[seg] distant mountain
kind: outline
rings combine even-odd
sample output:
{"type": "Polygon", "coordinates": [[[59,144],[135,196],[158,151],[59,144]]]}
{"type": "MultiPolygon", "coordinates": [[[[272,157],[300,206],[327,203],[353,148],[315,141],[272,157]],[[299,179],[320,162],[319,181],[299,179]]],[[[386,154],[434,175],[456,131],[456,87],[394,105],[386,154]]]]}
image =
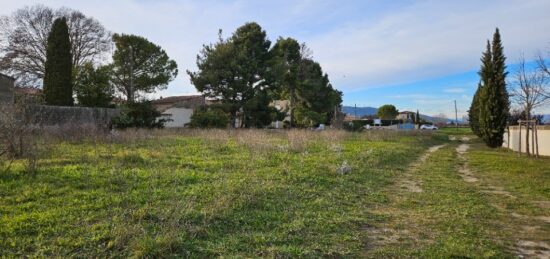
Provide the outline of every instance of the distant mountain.
{"type": "Polygon", "coordinates": [[[546,123],[550,123],[550,114],[547,114],[543,115],[543,122],[546,123]]]}
{"type": "Polygon", "coordinates": [[[373,115],[377,114],[377,108],[371,107],[358,107],[356,108],[352,106],[343,106],[342,108],[342,112],[351,115],[355,115],[355,114],[360,117],[362,116],[369,115],[373,115]]]}
{"type": "MultiPolygon", "coordinates": [[[[376,115],[378,109],[373,107],[359,107],[355,108],[354,106],[343,106],[342,108],[342,112],[351,115],[355,115],[355,114],[359,117],[361,117],[367,115],[376,115]]],[[[434,122],[452,122],[455,121],[451,119],[434,117],[426,115],[421,114],[420,117],[427,121],[434,122]]]]}

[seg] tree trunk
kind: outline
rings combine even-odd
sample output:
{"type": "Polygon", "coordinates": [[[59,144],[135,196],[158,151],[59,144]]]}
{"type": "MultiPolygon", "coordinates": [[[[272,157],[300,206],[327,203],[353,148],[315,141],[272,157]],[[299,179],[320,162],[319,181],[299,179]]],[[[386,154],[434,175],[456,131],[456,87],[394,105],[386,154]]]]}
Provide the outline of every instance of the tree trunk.
{"type": "Polygon", "coordinates": [[[529,140],[529,136],[530,118],[530,111],[527,110],[526,113],[527,120],[526,131],[525,137],[526,151],[527,156],[531,155],[530,154],[530,149],[529,151],[530,145],[529,140]]]}
{"type": "Polygon", "coordinates": [[[290,121],[289,126],[290,124],[290,128],[293,128],[293,109],[294,97],[293,99],[294,93],[292,92],[290,96],[289,109],[290,109],[289,113],[290,121]]]}

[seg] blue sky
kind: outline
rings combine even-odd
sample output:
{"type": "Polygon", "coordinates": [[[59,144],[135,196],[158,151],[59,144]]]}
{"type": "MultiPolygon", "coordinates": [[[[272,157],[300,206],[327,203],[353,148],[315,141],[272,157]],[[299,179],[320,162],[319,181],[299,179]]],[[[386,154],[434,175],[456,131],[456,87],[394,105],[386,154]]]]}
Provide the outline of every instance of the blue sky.
{"type": "MultiPolygon", "coordinates": [[[[110,31],[142,35],[166,49],[169,55],[178,62],[180,73],[167,89],[151,97],[188,94],[196,93],[185,71],[196,69],[195,58],[203,45],[216,41],[218,29],[223,29],[226,36],[248,20],[258,22],[267,32],[273,42],[280,36],[293,37],[307,44],[312,49],[314,58],[319,61],[329,76],[334,86],[344,92],[344,104],[376,107],[386,103],[393,103],[401,110],[420,110],[423,114],[455,116],[453,100],[457,100],[459,116],[465,114],[478,81],[477,76],[480,55],[496,27],[500,28],[509,65],[513,68],[522,53],[530,60],[538,51],[550,51],[550,20],[548,16],[550,1],[546,0],[427,1],[319,0],[284,0],[280,1],[228,0],[224,1],[174,0],[96,0],[92,1],[60,0],[2,0],[0,15],[8,14],[23,6],[39,3],[54,7],[66,6],[80,11],[99,20],[110,31]]],[[[540,112],[550,112],[547,107],[540,112]]]]}

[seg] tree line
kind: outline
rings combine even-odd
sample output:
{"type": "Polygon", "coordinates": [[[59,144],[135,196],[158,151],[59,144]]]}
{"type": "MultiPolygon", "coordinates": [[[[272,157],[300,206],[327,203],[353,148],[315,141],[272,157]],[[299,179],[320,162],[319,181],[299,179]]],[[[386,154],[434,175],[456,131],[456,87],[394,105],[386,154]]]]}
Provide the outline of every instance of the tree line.
{"type": "Polygon", "coordinates": [[[218,42],[209,45],[205,45],[197,57],[197,63],[198,71],[187,71],[193,85],[206,96],[220,102],[218,108],[229,113],[231,125],[235,127],[264,127],[276,120],[283,120],[288,113],[288,127],[310,127],[319,124],[328,124],[339,110],[342,99],[342,93],[332,87],[327,74],[323,72],[320,64],[312,59],[311,52],[305,44],[301,44],[293,38],[280,38],[272,45],[265,32],[257,23],[251,22],[240,27],[228,38],[224,39],[220,30],[218,42]],[[285,107],[279,110],[274,107],[273,102],[284,100],[285,107]]]}
{"type": "MultiPolygon", "coordinates": [[[[178,74],[177,65],[161,47],[138,35],[112,34],[96,20],[78,11],[66,8],[55,10],[42,5],[19,9],[11,15],[0,17],[1,42],[0,49],[0,70],[17,78],[17,85],[36,87],[43,83],[44,103],[52,105],[73,106],[75,97],[77,105],[97,107],[111,107],[116,94],[121,95],[128,106],[143,110],[152,109],[145,99],[146,94],[164,89],[178,74]],[[110,51],[113,55],[110,64],[104,62],[110,51]]],[[[204,115],[215,114],[227,117],[233,127],[264,127],[276,120],[282,120],[288,115],[289,126],[307,127],[329,122],[339,110],[343,94],[334,88],[318,62],[314,61],[307,46],[291,38],[280,38],[272,45],[265,32],[257,23],[247,23],[240,27],[228,38],[224,39],[220,31],[218,42],[204,46],[197,58],[197,71],[187,71],[192,83],[205,97],[214,100],[215,105],[196,110],[204,115]],[[210,109],[220,110],[215,112],[205,112],[210,109]],[[281,107],[275,109],[278,101],[281,107]]],[[[150,116],[161,115],[154,113],[150,116]]]]}

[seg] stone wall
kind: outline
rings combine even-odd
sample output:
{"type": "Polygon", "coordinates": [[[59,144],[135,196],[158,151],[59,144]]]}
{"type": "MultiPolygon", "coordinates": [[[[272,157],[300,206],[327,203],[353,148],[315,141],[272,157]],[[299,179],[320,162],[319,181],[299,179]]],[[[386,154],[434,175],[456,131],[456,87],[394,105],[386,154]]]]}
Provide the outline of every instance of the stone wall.
{"type": "Polygon", "coordinates": [[[13,99],[14,93],[13,95],[14,87],[14,79],[8,76],[1,74],[0,75],[0,104],[13,104],[13,99]]]}
{"type": "MultiPolygon", "coordinates": [[[[543,126],[539,126],[537,131],[538,135],[538,144],[539,154],[543,156],[550,156],[550,125],[545,125],[543,126]]],[[[515,151],[519,151],[519,146],[520,142],[519,135],[519,126],[510,126],[510,135],[508,138],[508,133],[504,133],[504,140],[503,147],[505,147],[515,151]]],[[[522,127],[521,142],[521,149],[522,153],[526,153],[525,136],[525,127],[522,127]]],[[[532,138],[531,130],[530,132],[529,143],[531,152],[535,142],[532,138]]]]}
{"type": "Polygon", "coordinates": [[[26,119],[32,124],[44,126],[50,126],[79,125],[90,124],[102,127],[109,127],[113,118],[119,115],[121,111],[117,109],[89,107],[66,107],[58,106],[36,105],[30,105],[26,107],[25,112],[26,119]]]}

